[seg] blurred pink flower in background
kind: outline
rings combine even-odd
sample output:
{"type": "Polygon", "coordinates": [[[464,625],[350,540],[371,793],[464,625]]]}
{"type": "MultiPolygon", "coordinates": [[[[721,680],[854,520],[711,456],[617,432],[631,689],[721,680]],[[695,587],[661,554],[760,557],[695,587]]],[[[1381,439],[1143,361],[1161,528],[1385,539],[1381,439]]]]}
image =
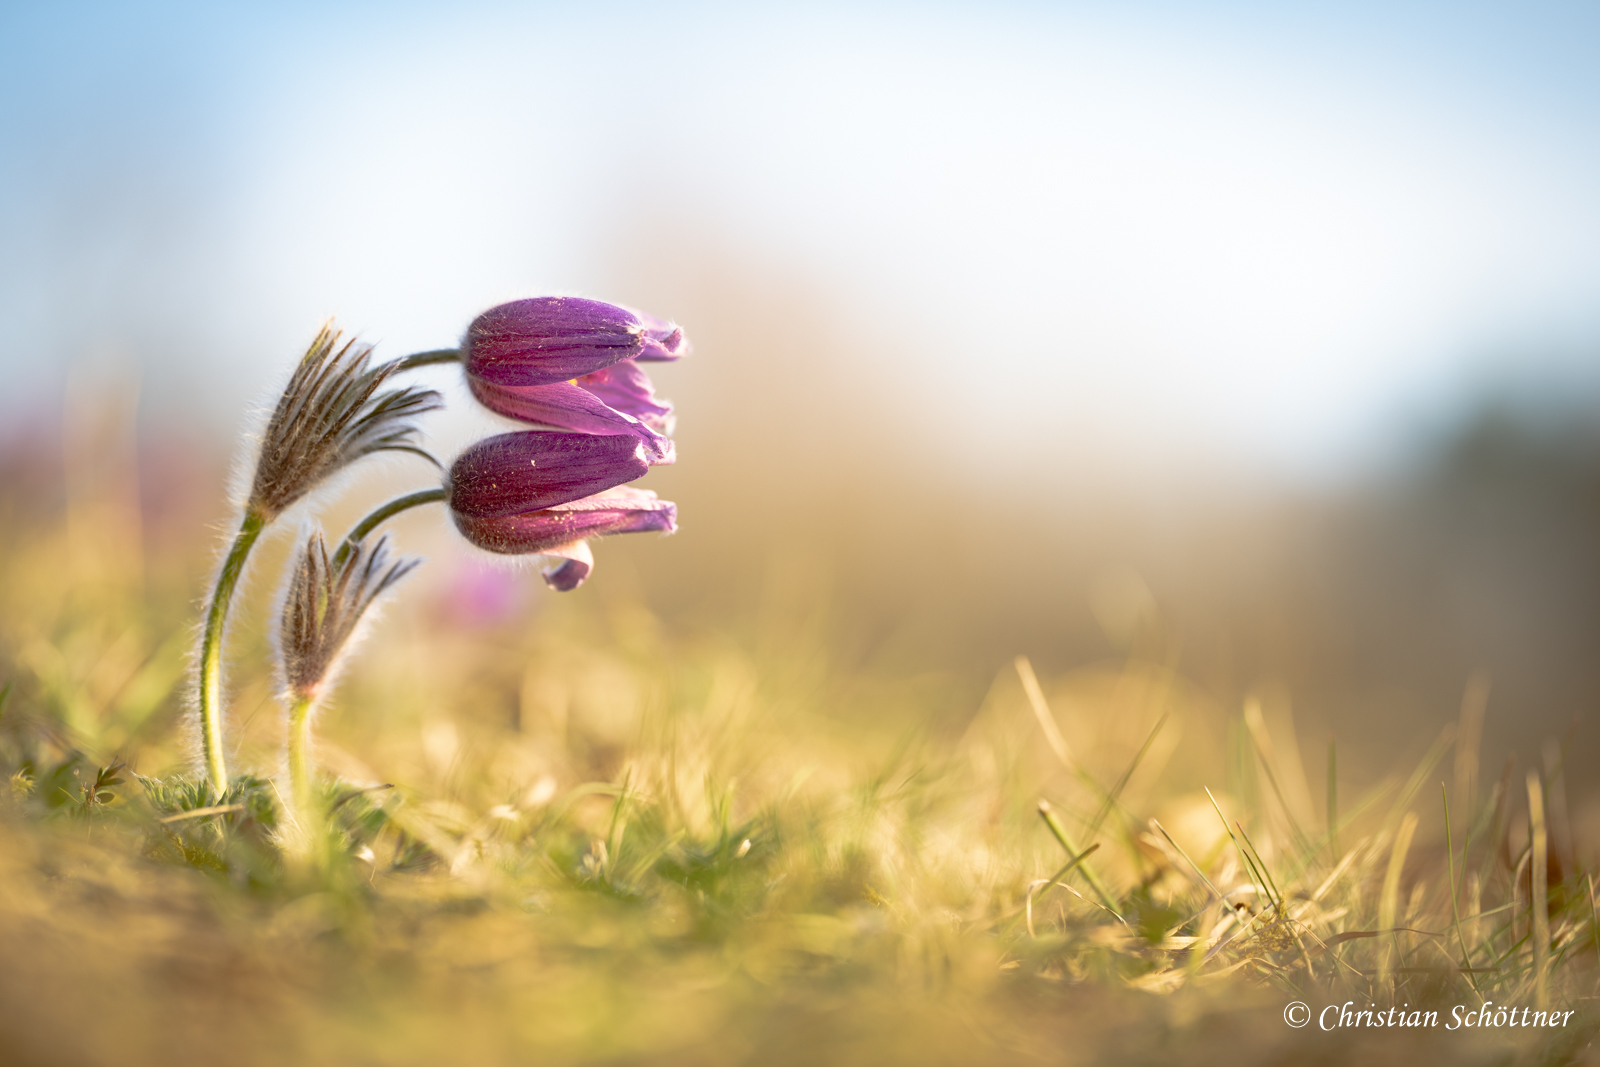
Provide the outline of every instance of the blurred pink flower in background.
{"type": "Polygon", "coordinates": [[[492,626],[513,618],[522,610],[528,599],[528,585],[505,567],[478,556],[459,561],[454,573],[444,585],[441,596],[443,613],[451,623],[473,626],[492,626]]]}

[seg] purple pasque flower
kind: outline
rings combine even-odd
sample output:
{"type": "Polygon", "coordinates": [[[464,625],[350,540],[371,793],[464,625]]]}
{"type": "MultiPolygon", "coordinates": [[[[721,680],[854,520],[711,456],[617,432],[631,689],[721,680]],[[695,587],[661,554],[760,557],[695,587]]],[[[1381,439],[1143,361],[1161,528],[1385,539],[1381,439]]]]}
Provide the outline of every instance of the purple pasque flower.
{"type": "Polygon", "coordinates": [[[675,461],[675,448],[669,437],[672,427],[672,406],[656,398],[650,380],[631,359],[569,381],[539,386],[500,386],[469,375],[468,384],[475,398],[498,414],[534,424],[600,435],[632,435],[644,444],[651,464],[669,464],[675,461]]]}
{"type": "Polygon", "coordinates": [[[489,438],[470,446],[452,465],[449,484],[451,516],[462,535],[476,546],[500,554],[545,556],[545,582],[563,592],[577,587],[594,567],[586,538],[652,530],[670,533],[676,530],[676,507],[652,493],[623,485],[649,470],[643,443],[632,437],[548,431],[522,431],[489,438]]]}
{"type": "Polygon", "coordinates": [[[621,306],[571,297],[543,297],[510,302],[491,309],[473,321],[459,350],[471,390],[482,404],[507,417],[556,428],[598,434],[635,436],[645,444],[653,463],[671,463],[675,457],[670,439],[672,406],[657,397],[639,362],[675,360],[688,352],[687,340],[677,325],[621,306]]]}
{"type": "Polygon", "coordinates": [[[659,433],[670,436],[675,426],[672,403],[656,396],[651,381],[635,359],[622,362],[578,378],[576,383],[613,409],[631,416],[659,433]]]}

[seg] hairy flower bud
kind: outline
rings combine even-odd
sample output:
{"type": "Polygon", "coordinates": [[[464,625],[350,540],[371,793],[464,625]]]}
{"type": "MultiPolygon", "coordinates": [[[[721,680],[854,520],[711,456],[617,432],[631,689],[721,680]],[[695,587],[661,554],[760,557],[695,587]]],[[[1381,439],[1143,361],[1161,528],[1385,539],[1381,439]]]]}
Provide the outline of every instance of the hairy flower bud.
{"type": "Polygon", "coordinates": [[[375,545],[358,544],[340,564],[331,563],[323,536],[319,530],[311,535],[291,576],[280,624],[279,650],[285,687],[294,702],[313,702],[371,603],[418,565],[420,560],[408,557],[389,563],[386,538],[380,538],[375,545]]]}
{"type": "Polygon", "coordinates": [[[292,376],[266,427],[246,509],[269,522],[317,485],[361,457],[381,451],[408,451],[433,459],[415,445],[417,430],[410,420],[442,406],[438,392],[410,387],[378,392],[387,378],[400,366],[396,362],[370,368],[371,347],[351,341],[339,347],[340,334],[327,325],[318,334],[292,376]]]}

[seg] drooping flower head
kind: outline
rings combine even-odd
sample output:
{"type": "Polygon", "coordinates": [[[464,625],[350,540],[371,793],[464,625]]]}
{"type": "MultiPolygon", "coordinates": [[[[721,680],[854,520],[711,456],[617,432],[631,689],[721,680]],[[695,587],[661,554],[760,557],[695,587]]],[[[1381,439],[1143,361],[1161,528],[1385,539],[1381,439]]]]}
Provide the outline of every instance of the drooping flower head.
{"type": "Polygon", "coordinates": [[[487,310],[471,324],[460,350],[470,389],[481,403],[502,415],[530,423],[593,434],[634,436],[644,443],[650,463],[673,463],[671,405],[656,397],[651,383],[638,363],[676,360],[688,352],[687,339],[677,325],[618,305],[572,297],[542,297],[515,301],[487,310]]]}
{"type": "Polygon", "coordinates": [[[449,502],[454,523],[468,541],[490,552],[513,555],[538,554],[546,558],[544,573],[546,583],[563,592],[577,587],[591,572],[594,561],[585,541],[594,536],[649,531],[675,532],[676,505],[658,499],[654,493],[625,487],[625,483],[642,475],[650,468],[644,444],[633,437],[549,431],[521,431],[485,439],[466,449],[452,466],[449,482],[449,502]]]}

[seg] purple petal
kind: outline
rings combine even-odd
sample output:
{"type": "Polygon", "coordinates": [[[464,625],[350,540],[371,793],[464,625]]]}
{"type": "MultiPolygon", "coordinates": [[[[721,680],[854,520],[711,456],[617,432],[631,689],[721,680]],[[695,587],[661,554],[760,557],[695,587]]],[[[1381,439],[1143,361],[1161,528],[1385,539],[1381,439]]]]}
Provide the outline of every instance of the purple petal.
{"type": "Polygon", "coordinates": [[[615,368],[607,368],[580,379],[578,384],[563,382],[539,386],[505,387],[469,377],[469,386],[475,397],[487,407],[505,416],[558,429],[605,435],[633,435],[643,442],[653,464],[671,463],[676,459],[672,442],[649,423],[609,404],[584,383],[598,375],[610,375],[615,368]]]}
{"type": "Polygon", "coordinates": [[[592,537],[647,531],[676,532],[676,508],[673,502],[659,500],[653,492],[619,487],[596,495],[539,511],[519,514],[480,517],[454,512],[455,524],[466,539],[484,550],[505,554],[549,553],[555,547],[592,537]]]}
{"type": "Polygon", "coordinates": [[[645,341],[643,350],[636,358],[643,362],[674,361],[689,353],[691,349],[686,335],[676,324],[634,309],[626,309],[633,313],[643,326],[645,341]]]}
{"type": "Polygon", "coordinates": [[[673,408],[670,402],[656,398],[650,378],[635,360],[621,362],[578,378],[575,383],[592,393],[611,408],[631,416],[664,433],[669,432],[673,408]]]}
{"type": "Polygon", "coordinates": [[[584,540],[569,544],[551,547],[542,553],[545,559],[541,566],[541,574],[548,586],[558,592],[572,591],[584,582],[592,570],[594,563],[592,553],[584,540]]]}
{"type": "Polygon", "coordinates": [[[464,517],[477,521],[544,509],[588,497],[642,476],[650,466],[638,437],[538,431],[506,433],[479,441],[463,452],[452,466],[449,479],[451,507],[459,522],[464,517]]]}
{"type": "Polygon", "coordinates": [[[491,308],[473,321],[462,344],[461,357],[468,376],[504,386],[534,386],[569,380],[666,345],[671,340],[648,336],[654,326],[643,321],[631,310],[602,302],[570,297],[542,297],[514,301],[491,308]]]}

